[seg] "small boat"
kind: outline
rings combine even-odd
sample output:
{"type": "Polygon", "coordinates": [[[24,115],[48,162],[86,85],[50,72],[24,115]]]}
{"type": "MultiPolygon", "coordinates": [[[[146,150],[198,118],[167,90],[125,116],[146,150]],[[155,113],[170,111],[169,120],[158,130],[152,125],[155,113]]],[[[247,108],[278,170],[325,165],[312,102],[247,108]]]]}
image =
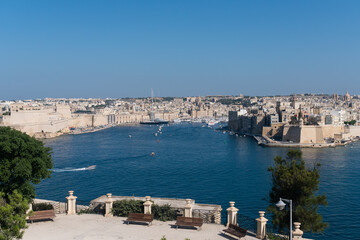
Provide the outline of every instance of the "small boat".
{"type": "Polygon", "coordinates": [[[153,152],[152,151],[151,156],[155,156],[155,152],[153,152]]]}
{"type": "Polygon", "coordinates": [[[92,165],[86,168],[89,170],[94,170],[96,167],[96,165],[92,165]]]}
{"type": "Polygon", "coordinates": [[[132,138],[132,135],[127,136],[130,138],[132,138]]]}
{"type": "Polygon", "coordinates": [[[156,136],[157,136],[157,133],[153,134],[156,136]]]}

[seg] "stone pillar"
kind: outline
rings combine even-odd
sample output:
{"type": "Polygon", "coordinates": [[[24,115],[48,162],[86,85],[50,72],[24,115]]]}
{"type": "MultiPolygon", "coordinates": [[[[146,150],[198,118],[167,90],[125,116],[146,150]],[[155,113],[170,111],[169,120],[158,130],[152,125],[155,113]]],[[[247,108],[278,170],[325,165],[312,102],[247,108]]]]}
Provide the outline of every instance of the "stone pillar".
{"type": "Polygon", "coordinates": [[[153,203],[151,202],[151,198],[150,196],[146,196],[145,199],[146,200],[143,205],[144,207],[144,213],[146,214],[150,214],[152,213],[151,208],[151,207],[153,203]]]}
{"type": "Polygon", "coordinates": [[[231,201],[229,202],[231,207],[227,208],[228,216],[227,221],[228,219],[227,223],[227,226],[229,226],[229,224],[237,225],[237,215],[238,209],[234,207],[235,202],[231,201]]]}
{"type": "Polygon", "coordinates": [[[107,194],[107,198],[105,202],[105,217],[111,217],[113,216],[112,212],[113,202],[112,195],[113,194],[109,193],[107,194]]]}
{"type": "Polygon", "coordinates": [[[215,212],[214,222],[217,224],[221,224],[221,214],[222,208],[220,207],[216,209],[215,212]]]}
{"type": "Polygon", "coordinates": [[[69,195],[70,196],[66,197],[67,201],[67,206],[68,204],[67,210],[67,214],[70,215],[76,214],[76,201],[77,197],[75,196],[73,196],[74,191],[69,191],[69,195]]]}
{"type": "Polygon", "coordinates": [[[186,199],[186,204],[184,208],[184,213],[185,217],[192,217],[192,209],[193,207],[191,203],[192,199],[186,199]]]}
{"type": "Polygon", "coordinates": [[[304,231],[300,230],[300,227],[301,223],[299,222],[294,222],[295,230],[293,232],[293,239],[295,240],[295,239],[297,240],[302,239],[303,232],[304,231]]]}
{"type": "Polygon", "coordinates": [[[26,219],[30,219],[29,218],[28,214],[32,211],[32,203],[29,203],[28,205],[29,207],[27,211],[26,210],[27,217],[26,215],[26,219]]]}
{"type": "Polygon", "coordinates": [[[257,233],[256,237],[260,239],[264,239],[266,236],[266,226],[268,219],[267,219],[264,217],[265,213],[264,211],[259,211],[259,213],[260,217],[256,219],[257,223],[257,233]]]}

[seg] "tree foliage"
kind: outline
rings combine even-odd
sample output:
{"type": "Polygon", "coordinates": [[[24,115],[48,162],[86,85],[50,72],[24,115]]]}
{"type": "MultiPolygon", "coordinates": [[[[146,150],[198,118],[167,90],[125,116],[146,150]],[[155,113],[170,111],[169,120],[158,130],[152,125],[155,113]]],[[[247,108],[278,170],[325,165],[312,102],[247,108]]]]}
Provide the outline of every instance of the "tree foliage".
{"type": "Polygon", "coordinates": [[[296,116],[291,116],[290,124],[295,125],[299,124],[299,121],[296,116]]]}
{"type": "Polygon", "coordinates": [[[20,194],[15,190],[13,193],[6,196],[6,194],[0,191],[0,200],[3,200],[0,206],[0,240],[21,239],[25,230],[22,230],[26,228],[26,212],[28,209],[28,201],[20,194]],[[9,199],[6,202],[5,199],[9,199]]]}
{"type": "Polygon", "coordinates": [[[289,209],[280,211],[275,206],[281,196],[281,198],[291,199],[293,202],[293,221],[301,222],[301,229],[304,231],[321,232],[329,225],[323,222],[322,216],[317,212],[320,205],[327,206],[326,195],[315,195],[319,188],[319,182],[320,176],[318,168],[320,165],[318,164],[311,169],[306,168],[304,160],[302,158],[302,152],[299,150],[290,150],[287,154],[287,158],[283,158],[280,156],[275,157],[274,160],[275,166],[268,169],[272,175],[272,189],[269,194],[271,205],[267,208],[273,214],[272,223],[280,232],[289,228],[289,222],[290,214],[289,209]]]}
{"type": "Polygon", "coordinates": [[[35,197],[35,189],[33,184],[39,184],[41,180],[50,177],[52,165],[51,150],[50,148],[44,147],[43,143],[26,134],[8,127],[0,127],[0,191],[6,193],[5,198],[15,190],[19,193],[26,199],[29,201],[35,197]]]}
{"type": "Polygon", "coordinates": [[[352,120],[350,121],[345,121],[344,124],[349,125],[355,125],[356,124],[356,120],[352,120]]]}

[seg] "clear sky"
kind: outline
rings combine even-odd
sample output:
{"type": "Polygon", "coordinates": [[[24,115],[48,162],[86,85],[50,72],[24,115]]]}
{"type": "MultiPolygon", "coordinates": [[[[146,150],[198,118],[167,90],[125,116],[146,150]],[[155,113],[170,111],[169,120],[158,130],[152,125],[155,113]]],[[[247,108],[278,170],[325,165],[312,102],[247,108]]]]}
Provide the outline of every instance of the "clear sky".
{"type": "Polygon", "coordinates": [[[0,99],[23,99],[53,97],[138,97],[150,95],[150,88],[154,89],[155,96],[218,95],[222,94],[269,95],[299,93],[335,93],[344,94],[347,90],[352,94],[360,94],[360,0],[293,1],[191,0],[142,0],[117,1],[101,0],[97,1],[85,0],[57,1],[43,0],[26,1],[2,0],[0,6],[0,99]]]}

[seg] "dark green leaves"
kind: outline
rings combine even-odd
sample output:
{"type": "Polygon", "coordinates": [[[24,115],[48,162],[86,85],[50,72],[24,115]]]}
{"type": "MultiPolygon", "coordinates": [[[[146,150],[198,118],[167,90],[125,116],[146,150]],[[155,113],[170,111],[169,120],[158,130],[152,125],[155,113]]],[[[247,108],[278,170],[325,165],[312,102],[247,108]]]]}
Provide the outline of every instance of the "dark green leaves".
{"type": "Polygon", "coordinates": [[[290,150],[287,154],[287,158],[285,159],[279,156],[274,158],[274,166],[268,169],[272,175],[272,191],[269,193],[271,205],[267,208],[273,215],[273,225],[280,231],[285,230],[289,228],[289,209],[280,211],[274,205],[278,202],[280,197],[293,200],[293,221],[301,222],[301,229],[305,231],[321,232],[329,225],[323,222],[322,217],[318,212],[319,205],[327,206],[326,195],[315,195],[319,188],[319,182],[320,176],[317,164],[312,170],[307,168],[303,159],[302,158],[302,152],[299,150],[290,150]]]}
{"type": "Polygon", "coordinates": [[[7,194],[11,193],[15,190],[22,194],[24,198],[29,200],[35,197],[35,190],[33,184],[38,184],[42,179],[49,178],[51,173],[50,169],[52,168],[51,149],[44,147],[43,143],[26,134],[8,127],[0,127],[0,191],[1,191],[7,194]]]}

